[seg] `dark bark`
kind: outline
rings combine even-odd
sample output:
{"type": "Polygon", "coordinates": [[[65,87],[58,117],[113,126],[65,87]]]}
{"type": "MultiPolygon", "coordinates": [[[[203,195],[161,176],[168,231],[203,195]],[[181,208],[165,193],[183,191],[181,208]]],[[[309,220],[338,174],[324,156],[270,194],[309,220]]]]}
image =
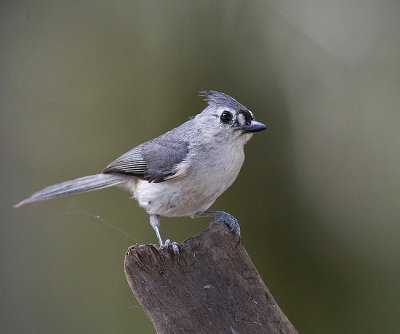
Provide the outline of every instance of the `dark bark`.
{"type": "Polygon", "coordinates": [[[152,322],[157,332],[161,334],[198,333],[291,333],[297,332],[275,301],[261,278],[243,246],[238,243],[225,225],[212,225],[209,229],[181,243],[181,254],[178,256],[150,245],[133,246],[128,249],[125,259],[125,274],[132,291],[152,322]]]}

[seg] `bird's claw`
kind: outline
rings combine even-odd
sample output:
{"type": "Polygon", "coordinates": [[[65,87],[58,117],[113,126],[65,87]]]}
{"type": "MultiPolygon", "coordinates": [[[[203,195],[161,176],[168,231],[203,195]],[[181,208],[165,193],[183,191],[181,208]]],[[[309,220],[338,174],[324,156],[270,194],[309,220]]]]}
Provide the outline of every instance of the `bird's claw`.
{"type": "Polygon", "coordinates": [[[170,239],[167,239],[162,246],[162,248],[167,250],[171,249],[175,255],[179,255],[180,253],[180,247],[178,243],[176,242],[171,242],[170,239]]]}
{"type": "Polygon", "coordinates": [[[218,211],[217,213],[216,211],[214,223],[223,223],[227,224],[238,239],[239,243],[240,241],[240,226],[238,223],[237,219],[231,215],[227,213],[222,211],[218,211]]]}

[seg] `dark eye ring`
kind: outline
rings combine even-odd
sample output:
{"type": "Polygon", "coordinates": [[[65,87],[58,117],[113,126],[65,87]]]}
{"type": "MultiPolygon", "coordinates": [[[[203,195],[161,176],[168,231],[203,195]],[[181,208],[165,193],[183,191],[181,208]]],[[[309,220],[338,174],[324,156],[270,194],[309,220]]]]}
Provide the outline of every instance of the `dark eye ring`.
{"type": "Polygon", "coordinates": [[[222,123],[226,124],[230,123],[231,119],[232,121],[233,115],[228,111],[223,111],[220,117],[220,119],[222,123]]]}

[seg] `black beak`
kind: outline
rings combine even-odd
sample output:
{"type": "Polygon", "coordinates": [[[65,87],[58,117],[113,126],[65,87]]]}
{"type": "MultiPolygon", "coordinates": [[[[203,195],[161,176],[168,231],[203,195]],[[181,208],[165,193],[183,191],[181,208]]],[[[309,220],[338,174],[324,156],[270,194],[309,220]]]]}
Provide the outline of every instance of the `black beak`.
{"type": "Polygon", "coordinates": [[[242,128],[245,133],[250,133],[259,132],[267,129],[267,126],[264,124],[260,122],[254,120],[253,119],[249,125],[244,125],[242,128]]]}

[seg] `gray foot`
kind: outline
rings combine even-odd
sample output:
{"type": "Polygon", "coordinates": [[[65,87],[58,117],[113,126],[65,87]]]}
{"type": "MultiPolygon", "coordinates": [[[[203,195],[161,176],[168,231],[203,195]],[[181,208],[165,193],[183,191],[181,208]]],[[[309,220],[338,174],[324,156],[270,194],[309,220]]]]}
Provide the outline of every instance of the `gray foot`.
{"type": "Polygon", "coordinates": [[[163,248],[169,250],[167,249],[171,249],[175,255],[179,255],[180,253],[180,248],[178,243],[176,242],[172,242],[168,239],[167,239],[162,247],[163,248]]]}
{"type": "Polygon", "coordinates": [[[236,218],[229,214],[225,212],[221,211],[216,211],[214,214],[214,223],[225,223],[230,227],[231,231],[235,234],[239,241],[240,241],[240,226],[238,223],[236,218]]]}

